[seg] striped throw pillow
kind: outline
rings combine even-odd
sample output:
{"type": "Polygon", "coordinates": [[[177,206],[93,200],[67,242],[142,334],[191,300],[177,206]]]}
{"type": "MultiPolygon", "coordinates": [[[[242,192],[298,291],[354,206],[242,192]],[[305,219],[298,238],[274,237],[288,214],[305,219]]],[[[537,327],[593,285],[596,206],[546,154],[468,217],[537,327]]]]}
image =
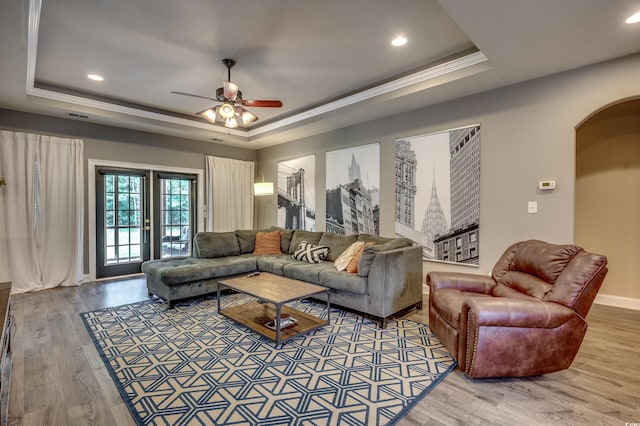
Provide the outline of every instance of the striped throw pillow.
{"type": "Polygon", "coordinates": [[[321,263],[326,257],[329,251],[329,247],[309,244],[307,241],[303,241],[298,244],[296,249],[292,255],[292,259],[293,258],[300,261],[306,261],[310,263],[321,263]]]}

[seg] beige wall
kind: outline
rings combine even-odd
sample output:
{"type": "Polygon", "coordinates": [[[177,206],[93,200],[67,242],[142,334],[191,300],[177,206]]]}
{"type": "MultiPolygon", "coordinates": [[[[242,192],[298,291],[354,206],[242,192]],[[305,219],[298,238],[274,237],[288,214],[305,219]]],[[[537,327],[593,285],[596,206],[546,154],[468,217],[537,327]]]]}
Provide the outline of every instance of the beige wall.
{"type": "Polygon", "coordinates": [[[71,120],[0,109],[0,128],[10,130],[30,132],[81,139],[84,141],[85,193],[85,217],[84,270],[85,274],[89,272],[89,238],[95,238],[89,235],[88,222],[88,206],[87,181],[90,177],[87,171],[89,159],[194,169],[205,170],[205,154],[251,161],[256,160],[256,151],[241,149],[218,144],[179,138],[71,120]]]}
{"type": "MultiPolygon", "coordinates": [[[[424,270],[457,270],[468,272],[488,273],[504,249],[516,240],[535,238],[560,243],[574,243],[575,149],[575,128],[587,117],[604,106],[619,100],[639,95],[638,74],[640,55],[629,57],[511,86],[411,112],[403,115],[355,126],[258,151],[258,170],[264,171],[266,180],[276,181],[277,161],[310,154],[316,154],[316,229],[324,230],[325,198],[325,151],[377,142],[381,145],[381,205],[380,218],[382,235],[394,235],[394,141],[398,138],[423,134],[476,123],[481,125],[480,264],[475,268],[425,261],[424,270]],[[537,182],[548,179],[557,180],[557,189],[552,192],[537,191],[537,182]],[[538,201],[539,214],[527,214],[527,201],[538,201]]],[[[275,196],[268,200],[258,199],[258,211],[267,212],[262,224],[272,224],[276,222],[275,196]],[[265,201],[271,203],[263,210],[265,201]]],[[[627,288],[634,283],[620,283],[624,288],[606,286],[605,290],[627,295],[634,291],[627,288]]]]}
{"type": "Polygon", "coordinates": [[[614,105],[592,116],[576,130],[576,243],[607,255],[609,262],[609,274],[603,285],[601,293],[640,300],[640,287],[637,283],[640,275],[640,184],[640,98],[614,105]]]}

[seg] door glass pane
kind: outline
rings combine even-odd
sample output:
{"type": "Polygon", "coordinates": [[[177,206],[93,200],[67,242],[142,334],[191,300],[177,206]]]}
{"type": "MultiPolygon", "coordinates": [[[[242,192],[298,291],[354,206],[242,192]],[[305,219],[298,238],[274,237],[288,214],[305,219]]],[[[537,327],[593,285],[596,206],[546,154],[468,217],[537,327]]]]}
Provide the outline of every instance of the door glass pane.
{"type": "Polygon", "coordinates": [[[162,257],[181,256],[191,255],[191,231],[193,228],[191,222],[193,216],[191,210],[190,200],[191,194],[191,181],[188,179],[172,178],[159,178],[160,188],[160,224],[162,248],[162,257]]]}
{"type": "Polygon", "coordinates": [[[106,256],[104,265],[110,265],[134,262],[140,261],[140,236],[142,232],[141,190],[142,186],[142,177],[125,175],[106,175],[105,180],[105,249],[106,256]]]}

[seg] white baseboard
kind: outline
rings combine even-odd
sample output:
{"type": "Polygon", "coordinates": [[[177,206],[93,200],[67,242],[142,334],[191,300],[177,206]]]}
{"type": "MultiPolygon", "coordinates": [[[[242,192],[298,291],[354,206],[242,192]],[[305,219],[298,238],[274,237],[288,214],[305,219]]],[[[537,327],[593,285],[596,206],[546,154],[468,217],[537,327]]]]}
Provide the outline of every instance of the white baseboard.
{"type": "Polygon", "coordinates": [[[82,283],[86,283],[90,281],[90,274],[83,274],[82,279],[82,283]]]}
{"type": "Polygon", "coordinates": [[[616,307],[629,309],[636,310],[640,310],[640,299],[637,299],[605,294],[598,294],[595,299],[594,303],[599,304],[616,307]]]}

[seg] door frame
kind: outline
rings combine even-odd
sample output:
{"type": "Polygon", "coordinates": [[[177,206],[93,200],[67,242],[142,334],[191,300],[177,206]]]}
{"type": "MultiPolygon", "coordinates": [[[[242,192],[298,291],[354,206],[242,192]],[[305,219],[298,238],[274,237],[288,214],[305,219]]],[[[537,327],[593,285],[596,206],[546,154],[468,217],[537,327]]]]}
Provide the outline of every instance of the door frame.
{"type": "MultiPolygon", "coordinates": [[[[97,168],[102,167],[127,168],[143,170],[147,170],[151,172],[171,172],[197,175],[198,181],[196,199],[196,221],[198,230],[204,230],[206,212],[204,202],[205,185],[204,178],[204,169],[196,169],[156,165],[105,160],[93,159],[88,159],[88,189],[87,200],[88,206],[87,213],[88,217],[89,269],[89,275],[83,281],[96,281],[96,240],[94,236],[96,235],[96,183],[95,183],[97,168]]],[[[150,242],[151,258],[154,259],[154,242],[153,244],[154,230],[152,226],[150,237],[150,242]]],[[[154,194],[153,179],[151,179],[150,186],[150,195],[154,194]]],[[[151,209],[150,214],[151,223],[154,223],[153,211],[151,209]]]]}

